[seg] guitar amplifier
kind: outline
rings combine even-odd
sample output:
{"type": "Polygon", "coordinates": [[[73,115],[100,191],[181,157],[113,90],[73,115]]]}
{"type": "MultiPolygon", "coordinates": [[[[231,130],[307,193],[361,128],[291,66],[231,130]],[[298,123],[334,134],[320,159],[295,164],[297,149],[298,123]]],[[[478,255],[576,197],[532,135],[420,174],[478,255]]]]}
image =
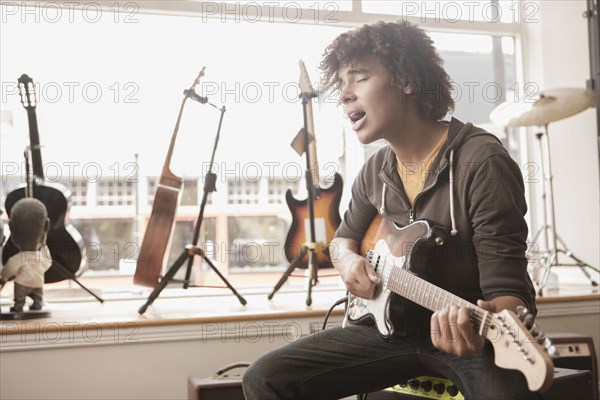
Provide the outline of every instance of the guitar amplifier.
{"type": "Polygon", "coordinates": [[[218,371],[215,377],[203,378],[192,376],[188,377],[188,400],[245,400],[242,387],[242,381],[243,371],[230,372],[230,370],[238,368],[245,368],[249,366],[249,363],[235,363],[224,367],[218,371]]]}
{"type": "Polygon", "coordinates": [[[464,400],[464,396],[460,392],[451,380],[442,377],[424,376],[420,376],[386,389],[376,392],[368,393],[367,400],[397,400],[420,399],[424,398],[450,400],[464,400]]]}
{"type": "MultiPolygon", "coordinates": [[[[465,399],[452,381],[443,378],[426,376],[420,376],[409,381],[381,391],[369,393],[367,397],[368,400],[413,400],[426,398],[431,399],[456,400],[465,399]]],[[[541,394],[541,399],[546,400],[562,400],[567,399],[590,400],[595,400],[597,392],[592,382],[592,374],[590,370],[583,370],[560,368],[555,368],[554,373],[554,380],[552,386],[545,392],[541,394]]]]}
{"type": "Polygon", "coordinates": [[[542,400],[562,400],[567,399],[590,400],[595,400],[597,395],[597,387],[593,386],[592,374],[590,370],[583,370],[560,368],[555,368],[554,373],[554,380],[552,386],[545,392],[541,394],[542,400]]]}
{"type": "Polygon", "coordinates": [[[589,370],[591,377],[594,396],[591,398],[594,400],[600,400],[600,397],[598,392],[599,386],[598,378],[599,374],[596,354],[592,337],[573,333],[547,333],[548,337],[559,352],[559,356],[553,360],[555,367],[579,370],[589,370]]]}

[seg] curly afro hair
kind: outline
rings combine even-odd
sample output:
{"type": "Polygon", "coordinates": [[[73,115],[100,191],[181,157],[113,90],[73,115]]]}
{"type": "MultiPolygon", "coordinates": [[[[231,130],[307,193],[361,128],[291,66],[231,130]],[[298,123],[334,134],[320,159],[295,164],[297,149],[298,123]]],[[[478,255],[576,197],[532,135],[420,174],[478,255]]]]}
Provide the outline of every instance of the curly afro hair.
{"type": "Polygon", "coordinates": [[[372,24],[366,24],[359,28],[341,34],[325,49],[320,67],[323,72],[322,85],[327,89],[333,88],[339,90],[339,71],[341,67],[352,63],[364,57],[373,57],[391,74],[393,84],[401,86],[411,83],[414,87],[416,103],[421,113],[425,118],[433,120],[440,120],[450,111],[454,111],[454,101],[451,95],[452,84],[450,78],[443,67],[443,61],[434,46],[432,41],[424,30],[406,21],[399,21],[394,23],[379,22],[372,24]]]}

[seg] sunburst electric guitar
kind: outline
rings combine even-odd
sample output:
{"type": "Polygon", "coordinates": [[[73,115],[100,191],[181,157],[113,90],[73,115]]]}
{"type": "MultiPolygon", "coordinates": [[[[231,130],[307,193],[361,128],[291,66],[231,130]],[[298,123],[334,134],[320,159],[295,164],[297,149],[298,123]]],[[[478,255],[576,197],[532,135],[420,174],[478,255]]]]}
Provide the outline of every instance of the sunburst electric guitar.
{"type": "MultiPolygon", "coordinates": [[[[341,221],[339,209],[342,194],[343,184],[341,176],[336,172],[333,177],[333,182],[328,188],[321,188],[317,158],[316,141],[313,118],[312,105],[310,101],[306,104],[306,116],[308,133],[310,138],[309,149],[310,169],[315,187],[316,196],[313,203],[314,207],[314,218],[317,247],[316,254],[317,262],[320,268],[333,267],[328,252],[328,247],[341,221]]],[[[300,200],[294,198],[292,191],[288,189],[285,196],[287,204],[292,214],[292,222],[285,241],[285,255],[288,261],[292,262],[299,255],[302,245],[310,241],[309,208],[308,199],[300,200]]],[[[300,61],[300,74],[299,85],[302,92],[306,93],[314,91],[304,63],[300,61]]],[[[308,252],[297,266],[303,268],[308,268],[308,252]]]]}
{"type": "Polygon", "coordinates": [[[526,321],[532,317],[523,309],[519,311],[519,318],[513,312],[506,310],[496,313],[489,312],[446,291],[417,276],[414,270],[420,269],[421,256],[425,248],[444,244],[445,230],[435,226],[427,221],[417,221],[400,229],[392,222],[377,216],[369,228],[361,244],[361,250],[371,264],[381,280],[376,289],[374,299],[368,300],[349,294],[349,302],[344,323],[361,323],[364,319],[374,320],[381,335],[387,338],[391,337],[394,331],[390,309],[392,297],[398,295],[432,311],[436,311],[451,305],[468,307],[471,311],[471,320],[479,334],[491,342],[494,348],[496,365],[502,368],[519,370],[525,375],[529,389],[533,391],[543,391],[549,388],[553,380],[553,364],[549,354],[556,352],[550,341],[534,327],[529,331],[520,318],[526,321]]]}

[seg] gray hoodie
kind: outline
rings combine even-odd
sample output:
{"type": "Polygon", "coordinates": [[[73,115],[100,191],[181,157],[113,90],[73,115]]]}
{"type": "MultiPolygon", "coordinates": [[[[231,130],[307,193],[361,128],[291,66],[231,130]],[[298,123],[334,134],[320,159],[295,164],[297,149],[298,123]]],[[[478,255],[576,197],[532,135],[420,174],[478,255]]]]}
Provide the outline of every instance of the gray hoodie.
{"type": "Polygon", "coordinates": [[[360,243],[371,222],[378,214],[402,227],[418,219],[428,219],[451,233],[437,252],[437,257],[431,257],[426,266],[427,279],[432,283],[472,303],[479,299],[490,300],[498,296],[509,295],[521,298],[535,316],[535,290],[527,272],[526,245],[528,229],[524,216],[527,210],[522,174],[518,166],[495,136],[469,123],[465,124],[453,118],[449,123],[448,139],[436,158],[427,176],[423,191],[417,195],[411,208],[396,168],[396,157],[389,146],[382,148],[366,161],[352,186],[352,199],[335,236],[353,239],[360,243]]]}

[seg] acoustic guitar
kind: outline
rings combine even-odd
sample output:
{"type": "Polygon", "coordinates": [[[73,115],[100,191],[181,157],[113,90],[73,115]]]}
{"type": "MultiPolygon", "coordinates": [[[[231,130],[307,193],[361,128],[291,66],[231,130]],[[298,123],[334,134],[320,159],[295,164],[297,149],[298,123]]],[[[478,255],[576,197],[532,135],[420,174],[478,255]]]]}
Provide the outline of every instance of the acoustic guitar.
{"type": "Polygon", "coordinates": [[[506,310],[496,313],[489,312],[447,291],[436,286],[416,274],[422,272],[423,256],[427,250],[443,244],[445,237],[445,230],[421,219],[401,229],[392,222],[377,216],[368,229],[361,244],[361,249],[381,280],[376,289],[373,299],[365,299],[349,294],[349,302],[344,323],[361,323],[374,320],[379,333],[385,338],[390,338],[394,334],[392,302],[398,300],[397,295],[432,311],[436,311],[451,305],[468,307],[471,311],[471,320],[479,334],[491,342],[494,348],[496,365],[502,368],[518,370],[524,374],[531,391],[544,391],[551,386],[553,379],[553,363],[548,353],[556,352],[548,338],[534,328],[535,338],[519,317],[525,320],[531,318],[525,309],[521,309],[518,318],[513,312],[506,310]],[[543,341],[543,347],[537,341],[543,341]]]}
{"type": "MultiPolygon", "coordinates": [[[[180,194],[183,184],[183,180],[172,173],[170,169],[171,159],[174,148],[185,103],[190,96],[186,95],[183,99],[169,147],[155,195],[152,210],[140,249],[133,280],[135,284],[153,287],[159,282],[160,276],[169,254],[168,250],[170,246],[180,194]]],[[[194,82],[192,89],[204,75],[204,67],[194,82]]]]}
{"type": "MultiPolygon", "coordinates": [[[[316,140],[314,128],[312,105],[310,101],[306,104],[306,115],[308,134],[310,139],[309,148],[310,169],[315,187],[314,212],[314,218],[317,247],[316,254],[319,267],[324,268],[333,267],[328,251],[328,246],[341,222],[339,207],[342,195],[343,183],[341,176],[337,173],[334,174],[333,184],[325,189],[320,186],[320,178],[317,157],[316,140]]],[[[297,257],[303,244],[311,241],[308,198],[300,200],[293,197],[292,191],[288,189],[285,196],[286,202],[292,215],[292,222],[285,241],[285,258],[290,262],[297,257]]],[[[299,85],[302,93],[308,93],[314,91],[304,63],[300,60],[300,74],[299,85]]],[[[297,266],[301,268],[308,268],[308,252],[297,266]]]]}
{"type": "MultiPolygon", "coordinates": [[[[62,266],[75,275],[85,264],[83,255],[84,243],[81,235],[74,226],[69,223],[67,217],[71,202],[71,193],[65,186],[45,181],[36,113],[37,99],[33,79],[24,73],[18,80],[20,99],[23,106],[27,110],[29,128],[33,181],[31,187],[33,197],[41,201],[46,207],[50,221],[50,226],[47,237],[47,243],[53,263],[45,274],[45,283],[51,283],[60,281],[71,277],[60,271],[62,266]]],[[[5,203],[5,208],[9,217],[13,206],[16,202],[28,196],[27,190],[27,184],[22,184],[8,194],[5,203]]],[[[8,259],[20,251],[9,238],[2,252],[2,264],[6,263],[8,259]]]]}

